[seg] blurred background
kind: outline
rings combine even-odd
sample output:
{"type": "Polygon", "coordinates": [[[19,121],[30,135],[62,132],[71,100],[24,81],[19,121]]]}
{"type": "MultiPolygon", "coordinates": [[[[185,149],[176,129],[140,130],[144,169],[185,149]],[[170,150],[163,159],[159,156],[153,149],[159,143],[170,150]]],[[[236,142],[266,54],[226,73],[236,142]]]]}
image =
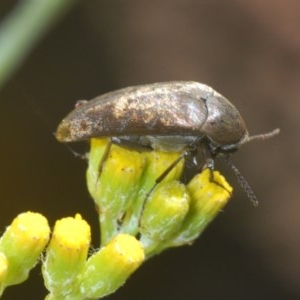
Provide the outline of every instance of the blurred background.
{"type": "MultiPolygon", "coordinates": [[[[78,211],[93,227],[93,244],[96,248],[100,240],[96,212],[85,185],[86,162],[73,156],[67,148],[55,140],[53,133],[61,119],[73,108],[77,99],[89,99],[106,92],[131,85],[174,80],[192,80],[208,84],[233,102],[244,118],[249,131],[254,134],[281,127],[281,134],[269,141],[249,143],[231,158],[248,181],[260,200],[260,206],[254,208],[237,182],[231,170],[220,161],[215,163],[234,188],[234,195],[230,203],[193,246],[169,250],[145,263],[122,288],[107,299],[300,299],[300,240],[299,161],[300,143],[299,135],[300,91],[300,2],[296,0],[279,1],[269,0],[230,0],[140,1],[136,0],[118,1],[81,1],[42,38],[21,66],[0,90],[0,132],[1,136],[0,159],[0,194],[1,200],[0,225],[1,233],[18,213],[29,210],[40,212],[47,216],[52,227],[57,218],[75,215],[78,211]]],[[[42,300],[46,293],[39,268],[36,268],[26,283],[6,289],[3,299],[33,298],[42,300]]],[[[0,20],[8,16],[19,1],[0,1],[0,20]]],[[[77,146],[82,153],[89,147],[83,143],[77,146]]]]}

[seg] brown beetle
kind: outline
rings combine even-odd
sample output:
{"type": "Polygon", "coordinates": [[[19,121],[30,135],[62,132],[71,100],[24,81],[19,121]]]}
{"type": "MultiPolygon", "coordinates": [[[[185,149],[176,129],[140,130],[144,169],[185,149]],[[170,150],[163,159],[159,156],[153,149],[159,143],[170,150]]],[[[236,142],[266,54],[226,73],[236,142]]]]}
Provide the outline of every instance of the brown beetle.
{"type": "MultiPolygon", "coordinates": [[[[239,112],[227,99],[207,85],[195,82],[177,81],[135,86],[122,89],[105,94],[78,106],[61,121],[56,133],[56,138],[62,142],[72,142],[84,140],[96,137],[112,137],[112,141],[120,143],[124,142],[146,146],[163,151],[176,151],[187,150],[181,158],[192,149],[205,151],[205,165],[213,170],[214,157],[236,151],[240,146],[252,140],[269,138],[279,133],[279,128],[269,133],[253,136],[249,136],[244,122],[239,112]]],[[[244,188],[251,194],[252,192],[249,186],[235,167],[231,165],[244,188]]],[[[250,194],[250,198],[255,196],[250,194]]],[[[254,203],[257,199],[252,199],[254,203]]]]}

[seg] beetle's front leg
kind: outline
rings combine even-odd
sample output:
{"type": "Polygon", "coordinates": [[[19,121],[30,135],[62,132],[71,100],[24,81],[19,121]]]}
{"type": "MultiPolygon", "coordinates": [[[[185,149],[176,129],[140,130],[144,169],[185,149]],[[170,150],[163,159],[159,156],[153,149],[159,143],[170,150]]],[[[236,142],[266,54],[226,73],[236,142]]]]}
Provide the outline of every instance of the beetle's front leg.
{"type": "Polygon", "coordinates": [[[211,151],[207,145],[204,145],[203,150],[203,154],[204,160],[203,164],[201,168],[201,171],[207,168],[209,169],[210,173],[210,181],[213,182],[214,182],[214,172],[213,174],[214,168],[214,159],[213,159],[211,151]]]}

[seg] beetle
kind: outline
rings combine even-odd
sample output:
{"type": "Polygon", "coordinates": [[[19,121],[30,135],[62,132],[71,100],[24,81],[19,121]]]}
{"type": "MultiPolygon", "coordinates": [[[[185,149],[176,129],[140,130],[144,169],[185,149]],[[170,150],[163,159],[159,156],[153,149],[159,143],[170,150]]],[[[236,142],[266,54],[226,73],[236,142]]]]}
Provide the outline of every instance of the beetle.
{"type": "MultiPolygon", "coordinates": [[[[113,142],[122,143],[127,143],[144,146],[148,146],[154,149],[167,152],[186,150],[179,159],[183,158],[187,153],[205,151],[205,166],[214,169],[214,158],[222,155],[227,157],[229,153],[234,152],[242,145],[256,139],[267,139],[279,133],[279,128],[271,132],[254,136],[250,136],[241,115],[232,103],[212,88],[202,83],[185,81],[174,81],[134,86],[125,88],[104,94],[84,103],[80,102],[73,111],[66,116],[59,125],[55,137],[62,142],[73,142],[85,140],[96,137],[111,137],[113,142]]],[[[239,180],[246,190],[249,186],[235,167],[231,165],[239,180]]]]}

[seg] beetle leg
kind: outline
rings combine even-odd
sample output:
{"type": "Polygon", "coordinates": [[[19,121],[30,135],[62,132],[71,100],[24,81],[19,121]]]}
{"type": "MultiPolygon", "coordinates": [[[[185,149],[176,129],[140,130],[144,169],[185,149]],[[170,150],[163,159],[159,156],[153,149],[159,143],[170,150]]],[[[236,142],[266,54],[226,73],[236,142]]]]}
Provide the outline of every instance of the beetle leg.
{"type": "Polygon", "coordinates": [[[214,168],[214,160],[211,158],[207,158],[204,165],[204,168],[208,168],[210,172],[210,181],[213,182],[214,182],[214,172],[213,174],[214,168]]]}
{"type": "Polygon", "coordinates": [[[75,156],[73,157],[79,158],[83,160],[88,160],[88,153],[86,153],[82,154],[76,151],[70,146],[68,144],[64,143],[63,145],[75,156]]]}
{"type": "Polygon", "coordinates": [[[84,160],[88,160],[88,153],[82,154],[73,149],[69,144],[65,143],[63,143],[64,147],[74,155],[74,157],[79,158],[84,160]]]}
{"type": "Polygon", "coordinates": [[[112,144],[112,140],[110,139],[109,139],[104,153],[99,164],[98,173],[98,180],[100,176],[100,175],[102,172],[104,163],[107,159],[109,155],[111,148],[112,144]]]}
{"type": "Polygon", "coordinates": [[[145,198],[143,202],[141,211],[140,216],[143,214],[144,209],[147,202],[148,198],[153,191],[156,187],[170,172],[178,163],[188,155],[190,154],[190,151],[186,150],[188,151],[184,151],[177,159],[173,161],[173,163],[169,165],[165,171],[156,179],[154,184],[152,188],[148,191],[145,198]]]}
{"type": "Polygon", "coordinates": [[[226,190],[231,196],[231,192],[222,185],[221,184],[214,180],[214,159],[212,155],[212,151],[209,149],[207,145],[206,144],[203,148],[204,156],[205,158],[204,163],[202,167],[202,171],[203,170],[206,168],[208,168],[210,172],[210,182],[212,182],[226,190]]]}
{"type": "Polygon", "coordinates": [[[173,161],[173,163],[168,166],[166,170],[156,179],[154,184],[152,188],[149,191],[146,196],[145,203],[149,196],[156,187],[170,172],[180,161],[188,155],[189,155],[189,151],[184,151],[177,159],[173,161]]]}
{"type": "Polygon", "coordinates": [[[190,154],[190,151],[184,151],[171,165],[157,178],[155,182],[155,186],[151,189],[151,192],[155,187],[156,185],[160,183],[169,173],[180,161],[188,155],[190,154]]]}
{"type": "Polygon", "coordinates": [[[214,160],[211,154],[211,152],[207,145],[206,144],[203,148],[204,162],[202,166],[201,170],[208,168],[210,172],[210,182],[215,182],[214,179],[214,172],[213,174],[214,168],[214,160]]]}

